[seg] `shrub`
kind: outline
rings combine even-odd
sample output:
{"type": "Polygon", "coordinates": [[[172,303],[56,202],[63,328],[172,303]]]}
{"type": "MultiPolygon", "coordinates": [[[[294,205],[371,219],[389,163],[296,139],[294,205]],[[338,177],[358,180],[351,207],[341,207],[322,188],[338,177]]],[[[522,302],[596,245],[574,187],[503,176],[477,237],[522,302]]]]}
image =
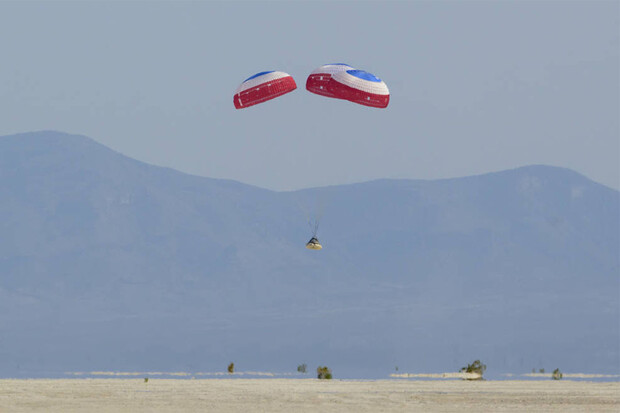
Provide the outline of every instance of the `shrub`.
{"type": "Polygon", "coordinates": [[[305,374],[307,371],[307,365],[304,363],[297,367],[297,371],[305,374]]]}
{"type": "Polygon", "coordinates": [[[328,379],[326,380],[332,379],[332,373],[330,369],[326,366],[319,366],[317,369],[317,378],[320,379],[328,379]]]}
{"type": "Polygon", "coordinates": [[[560,371],[559,368],[557,368],[553,371],[552,375],[552,379],[557,380],[558,380],[562,379],[563,375],[560,371]]]}
{"type": "Polygon", "coordinates": [[[469,364],[465,367],[461,368],[461,372],[478,374],[480,375],[479,379],[482,379],[482,376],[487,366],[484,364],[479,360],[475,360],[473,363],[469,364]]]}
{"type": "Polygon", "coordinates": [[[228,369],[228,373],[233,374],[234,372],[234,364],[232,361],[228,366],[227,371],[228,369]]]}

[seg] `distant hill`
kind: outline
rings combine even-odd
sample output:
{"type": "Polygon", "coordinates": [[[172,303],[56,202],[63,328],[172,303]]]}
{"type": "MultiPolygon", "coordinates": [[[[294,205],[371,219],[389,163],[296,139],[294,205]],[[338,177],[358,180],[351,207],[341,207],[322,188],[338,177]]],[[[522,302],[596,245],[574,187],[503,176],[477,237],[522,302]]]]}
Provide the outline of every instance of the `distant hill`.
{"type": "Polygon", "coordinates": [[[66,371],[118,370],[221,371],[233,360],[238,370],[295,371],[297,364],[328,365],[337,377],[387,377],[396,367],[405,372],[455,371],[478,357],[488,365],[487,375],[527,372],[541,367],[569,372],[620,373],[620,193],[570,170],[538,165],[478,176],[434,181],[384,180],[279,193],[231,181],[197,177],[135,161],[82,136],[46,131],[0,137],[0,376],[59,374],[66,371]],[[319,237],[325,249],[308,252],[303,245],[312,236],[306,223],[309,215],[322,214],[319,237]]]}

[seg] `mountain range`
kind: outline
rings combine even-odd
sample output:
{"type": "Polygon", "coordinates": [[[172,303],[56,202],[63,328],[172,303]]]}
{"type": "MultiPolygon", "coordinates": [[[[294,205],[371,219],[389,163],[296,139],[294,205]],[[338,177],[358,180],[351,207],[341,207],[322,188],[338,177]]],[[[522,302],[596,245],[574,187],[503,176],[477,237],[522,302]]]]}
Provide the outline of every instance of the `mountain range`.
{"type": "Polygon", "coordinates": [[[438,180],[383,180],[278,193],[233,181],[194,176],[128,158],[84,136],[46,131],[0,137],[0,376],[48,376],[70,371],[223,371],[230,361],[241,370],[293,372],[300,363],[328,365],[337,377],[383,378],[396,371],[425,373],[454,371],[478,358],[487,364],[490,377],[559,367],[563,371],[620,374],[620,193],[568,169],[539,165],[468,177],[438,180]],[[313,234],[307,222],[319,219],[322,251],[309,251],[303,246],[313,234]]]}

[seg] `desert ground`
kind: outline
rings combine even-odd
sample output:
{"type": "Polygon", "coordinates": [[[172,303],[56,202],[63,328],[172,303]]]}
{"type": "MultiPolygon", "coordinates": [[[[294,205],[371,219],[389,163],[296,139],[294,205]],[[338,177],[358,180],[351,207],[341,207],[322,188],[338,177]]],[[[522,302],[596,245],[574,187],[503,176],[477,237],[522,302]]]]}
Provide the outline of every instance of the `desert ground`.
{"type": "Polygon", "coordinates": [[[80,379],[14,379],[0,380],[0,412],[26,412],[35,411],[58,412],[160,412],[206,411],[221,412],[309,412],[325,411],[344,412],[463,411],[499,412],[505,411],[620,412],[620,382],[551,381],[529,381],[507,380],[496,381],[430,380],[379,380],[375,381],[294,379],[151,379],[146,384],[143,378],[127,379],[80,379]]]}

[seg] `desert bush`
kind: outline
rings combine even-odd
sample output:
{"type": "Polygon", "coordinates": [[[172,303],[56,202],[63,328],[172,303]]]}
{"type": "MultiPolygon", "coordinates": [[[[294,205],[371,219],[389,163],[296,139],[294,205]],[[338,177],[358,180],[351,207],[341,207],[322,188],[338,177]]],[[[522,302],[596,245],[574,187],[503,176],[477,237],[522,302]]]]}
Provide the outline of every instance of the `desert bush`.
{"type": "Polygon", "coordinates": [[[479,360],[475,360],[473,363],[469,364],[465,367],[461,368],[461,372],[479,374],[481,380],[483,374],[486,369],[487,366],[484,364],[479,360]]]}
{"type": "Polygon", "coordinates": [[[307,365],[304,363],[297,367],[297,371],[305,374],[307,371],[307,365]]]}
{"type": "Polygon", "coordinates": [[[228,369],[228,373],[233,374],[234,372],[234,362],[231,362],[228,366],[227,371],[228,369]]]}
{"type": "Polygon", "coordinates": [[[558,380],[562,379],[563,375],[560,371],[559,368],[556,368],[552,373],[552,379],[557,380],[558,380]]]}
{"type": "Polygon", "coordinates": [[[326,366],[321,366],[317,367],[317,378],[320,379],[328,379],[326,380],[332,379],[332,373],[330,369],[326,366]]]}

